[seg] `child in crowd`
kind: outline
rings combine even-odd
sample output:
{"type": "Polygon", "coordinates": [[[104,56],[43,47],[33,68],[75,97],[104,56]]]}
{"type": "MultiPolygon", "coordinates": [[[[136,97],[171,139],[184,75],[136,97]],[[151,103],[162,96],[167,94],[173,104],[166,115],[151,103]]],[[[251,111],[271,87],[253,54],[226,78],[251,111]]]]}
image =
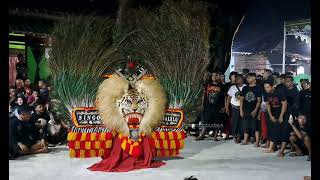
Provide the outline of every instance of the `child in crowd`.
{"type": "Polygon", "coordinates": [[[45,103],[43,104],[48,104],[49,102],[49,91],[47,87],[47,83],[43,80],[40,80],[38,83],[39,90],[40,94],[40,99],[45,103]]]}
{"type": "Polygon", "coordinates": [[[29,106],[34,107],[34,105],[37,101],[38,103],[40,99],[39,96],[39,92],[37,90],[33,90],[32,93],[32,95],[28,97],[27,103],[29,106]]]}
{"type": "Polygon", "coordinates": [[[14,87],[11,87],[9,90],[9,109],[11,107],[12,109],[15,105],[15,103],[17,99],[17,95],[16,90],[14,87]]]}
{"type": "Polygon", "coordinates": [[[25,92],[24,83],[22,79],[17,79],[16,82],[16,88],[17,96],[25,96],[25,92]]]}
{"type": "Polygon", "coordinates": [[[26,79],[24,82],[25,93],[25,97],[28,98],[32,93],[31,87],[31,83],[30,79],[26,79]]]}
{"type": "Polygon", "coordinates": [[[249,136],[253,131],[255,135],[255,147],[259,147],[260,139],[259,134],[260,128],[260,124],[258,121],[257,117],[259,110],[261,102],[262,91],[261,87],[257,86],[256,83],[256,74],[254,73],[248,73],[247,76],[247,81],[248,85],[244,87],[243,87],[240,100],[240,115],[242,118],[244,134],[244,141],[241,145],[247,145],[249,140],[249,136]]]}
{"type": "Polygon", "coordinates": [[[15,104],[11,110],[11,113],[10,118],[13,118],[14,116],[18,116],[18,112],[17,112],[19,108],[20,108],[26,104],[26,102],[24,96],[18,96],[16,101],[15,104]]]}

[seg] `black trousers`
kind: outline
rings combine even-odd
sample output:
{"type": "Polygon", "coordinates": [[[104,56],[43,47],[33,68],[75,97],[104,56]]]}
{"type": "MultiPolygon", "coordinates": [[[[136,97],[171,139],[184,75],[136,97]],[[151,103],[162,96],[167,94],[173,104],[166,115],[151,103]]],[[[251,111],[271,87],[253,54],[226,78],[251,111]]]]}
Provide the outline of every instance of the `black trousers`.
{"type": "MultiPolygon", "coordinates": [[[[286,114],[284,115],[284,119],[282,123],[276,122],[275,123],[270,120],[270,118],[268,118],[268,120],[270,124],[268,130],[268,136],[269,136],[271,141],[275,143],[280,142],[288,142],[289,140],[290,131],[289,126],[288,120],[290,115],[286,114]]],[[[275,118],[278,119],[278,117],[275,118]]]]}
{"type": "Polygon", "coordinates": [[[235,136],[237,134],[241,134],[243,133],[241,120],[240,111],[239,107],[232,106],[231,113],[231,117],[232,135],[235,136]]]}
{"type": "Polygon", "coordinates": [[[248,134],[253,136],[255,131],[260,131],[261,127],[260,128],[261,124],[259,120],[258,122],[257,115],[256,117],[252,117],[250,113],[245,113],[243,118],[242,121],[243,127],[243,131],[246,133],[250,133],[248,134]]]}

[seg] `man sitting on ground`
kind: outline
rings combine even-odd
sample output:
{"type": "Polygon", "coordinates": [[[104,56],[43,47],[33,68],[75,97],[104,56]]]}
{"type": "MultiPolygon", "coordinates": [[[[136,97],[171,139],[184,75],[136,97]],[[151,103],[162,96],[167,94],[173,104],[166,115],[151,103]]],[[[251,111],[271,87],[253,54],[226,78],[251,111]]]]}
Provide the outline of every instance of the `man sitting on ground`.
{"type": "Polygon", "coordinates": [[[47,142],[43,139],[41,139],[37,130],[34,124],[30,121],[31,117],[31,111],[29,107],[28,106],[24,106],[20,108],[19,107],[18,112],[19,116],[17,118],[16,116],[10,121],[9,130],[9,150],[10,154],[8,155],[12,155],[11,158],[15,158],[19,155],[24,155],[31,154],[44,153],[48,152],[47,146],[47,142]]]}
{"type": "Polygon", "coordinates": [[[44,139],[46,139],[48,135],[48,123],[50,119],[50,117],[46,110],[46,109],[43,103],[42,102],[38,102],[34,104],[35,110],[33,114],[32,112],[32,123],[34,123],[36,127],[37,127],[41,137],[44,139]]]}
{"type": "Polygon", "coordinates": [[[290,141],[295,151],[294,153],[290,154],[290,156],[301,156],[307,154],[309,155],[308,160],[309,162],[311,159],[311,135],[310,130],[306,124],[306,116],[301,114],[301,115],[298,116],[298,124],[294,126],[293,119],[290,119],[289,122],[292,128],[293,128],[293,132],[290,133],[290,141]]]}

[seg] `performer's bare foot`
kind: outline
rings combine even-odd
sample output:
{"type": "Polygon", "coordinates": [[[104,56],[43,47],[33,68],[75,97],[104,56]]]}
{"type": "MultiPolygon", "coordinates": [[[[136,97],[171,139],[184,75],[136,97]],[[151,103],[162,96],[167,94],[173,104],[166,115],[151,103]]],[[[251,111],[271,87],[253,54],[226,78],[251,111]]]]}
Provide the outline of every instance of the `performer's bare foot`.
{"type": "Polygon", "coordinates": [[[311,180],[311,176],[304,176],[304,180],[311,180]]]}
{"type": "Polygon", "coordinates": [[[195,141],[204,140],[205,138],[206,137],[201,135],[196,138],[195,137],[195,141]]]}
{"type": "Polygon", "coordinates": [[[283,159],[285,154],[284,152],[279,152],[277,156],[281,159],[283,159]]]}
{"type": "Polygon", "coordinates": [[[262,152],[266,153],[274,153],[276,151],[268,149],[262,152]]]}
{"type": "Polygon", "coordinates": [[[239,145],[248,145],[250,143],[246,142],[244,142],[239,145]]]}

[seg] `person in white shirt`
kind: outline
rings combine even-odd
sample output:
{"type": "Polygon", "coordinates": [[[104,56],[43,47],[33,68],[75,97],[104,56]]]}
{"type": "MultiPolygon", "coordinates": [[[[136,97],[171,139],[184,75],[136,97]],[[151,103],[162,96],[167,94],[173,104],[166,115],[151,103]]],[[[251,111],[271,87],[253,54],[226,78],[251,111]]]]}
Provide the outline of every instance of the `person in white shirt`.
{"type": "Polygon", "coordinates": [[[225,106],[226,108],[226,112],[230,115],[231,113],[232,129],[232,135],[233,133],[235,143],[240,143],[241,139],[242,129],[241,123],[240,108],[240,95],[243,87],[247,85],[243,84],[243,78],[242,74],[236,74],[236,84],[231,86],[229,89],[227,94],[228,94],[227,100],[225,106]],[[230,108],[229,104],[231,104],[231,110],[230,112],[230,108]]]}

